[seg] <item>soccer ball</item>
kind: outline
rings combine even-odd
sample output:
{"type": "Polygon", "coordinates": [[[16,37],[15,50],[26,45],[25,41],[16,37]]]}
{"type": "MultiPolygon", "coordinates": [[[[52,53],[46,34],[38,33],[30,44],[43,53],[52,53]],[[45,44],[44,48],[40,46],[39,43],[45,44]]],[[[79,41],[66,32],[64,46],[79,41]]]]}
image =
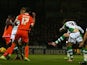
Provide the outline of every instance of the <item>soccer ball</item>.
{"type": "Polygon", "coordinates": [[[6,48],[2,47],[0,49],[1,54],[2,52],[3,54],[6,50],[6,48]]]}

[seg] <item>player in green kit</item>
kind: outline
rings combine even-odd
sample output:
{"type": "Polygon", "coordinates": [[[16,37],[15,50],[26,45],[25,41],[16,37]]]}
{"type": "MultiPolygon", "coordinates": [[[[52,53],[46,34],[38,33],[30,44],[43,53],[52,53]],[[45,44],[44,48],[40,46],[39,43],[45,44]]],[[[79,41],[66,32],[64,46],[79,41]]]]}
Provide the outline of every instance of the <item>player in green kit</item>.
{"type": "Polygon", "coordinates": [[[73,61],[73,53],[72,44],[76,44],[76,42],[79,43],[79,47],[82,47],[83,43],[81,42],[83,42],[83,38],[82,38],[81,34],[82,33],[84,33],[84,30],[79,26],[74,22],[76,21],[68,20],[70,21],[66,21],[64,25],[60,28],[60,31],[65,29],[69,32],[63,34],[62,36],[61,36],[55,41],[51,43],[47,43],[50,45],[51,45],[55,46],[66,38],[68,38],[67,51],[68,61],[73,61]],[[79,32],[81,31],[81,33],[79,32]]]}

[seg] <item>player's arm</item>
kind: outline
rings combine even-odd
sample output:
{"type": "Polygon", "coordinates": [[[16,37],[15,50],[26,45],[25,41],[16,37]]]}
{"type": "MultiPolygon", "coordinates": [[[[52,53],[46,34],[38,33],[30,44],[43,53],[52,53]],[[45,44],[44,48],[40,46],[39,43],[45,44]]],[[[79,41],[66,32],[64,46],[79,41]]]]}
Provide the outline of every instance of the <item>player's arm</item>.
{"type": "Polygon", "coordinates": [[[83,35],[84,31],[79,25],[78,28],[83,35]]]}
{"type": "Polygon", "coordinates": [[[60,32],[66,29],[65,27],[65,23],[59,30],[60,32]]]}
{"type": "Polygon", "coordinates": [[[36,14],[37,13],[33,12],[32,13],[33,22],[31,23],[31,27],[33,27],[35,23],[36,14]]]}

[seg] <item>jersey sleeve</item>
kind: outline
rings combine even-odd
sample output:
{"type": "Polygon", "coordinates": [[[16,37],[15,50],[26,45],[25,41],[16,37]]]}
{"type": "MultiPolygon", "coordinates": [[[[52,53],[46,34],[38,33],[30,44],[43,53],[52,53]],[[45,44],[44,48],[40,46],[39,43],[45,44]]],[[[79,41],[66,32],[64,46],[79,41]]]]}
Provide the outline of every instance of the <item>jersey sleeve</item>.
{"type": "Polygon", "coordinates": [[[66,24],[64,24],[60,29],[62,30],[66,28],[66,24]]]}
{"type": "Polygon", "coordinates": [[[84,31],[79,25],[78,28],[81,32],[82,33],[84,33],[84,31]]]}

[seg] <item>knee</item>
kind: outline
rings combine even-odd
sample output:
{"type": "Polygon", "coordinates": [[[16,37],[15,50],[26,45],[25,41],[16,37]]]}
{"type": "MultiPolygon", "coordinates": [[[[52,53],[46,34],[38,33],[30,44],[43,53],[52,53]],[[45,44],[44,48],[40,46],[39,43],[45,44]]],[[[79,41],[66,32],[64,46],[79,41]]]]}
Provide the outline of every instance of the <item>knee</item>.
{"type": "Polygon", "coordinates": [[[64,35],[62,36],[69,37],[69,33],[64,33],[66,34],[62,34],[64,35]]]}

